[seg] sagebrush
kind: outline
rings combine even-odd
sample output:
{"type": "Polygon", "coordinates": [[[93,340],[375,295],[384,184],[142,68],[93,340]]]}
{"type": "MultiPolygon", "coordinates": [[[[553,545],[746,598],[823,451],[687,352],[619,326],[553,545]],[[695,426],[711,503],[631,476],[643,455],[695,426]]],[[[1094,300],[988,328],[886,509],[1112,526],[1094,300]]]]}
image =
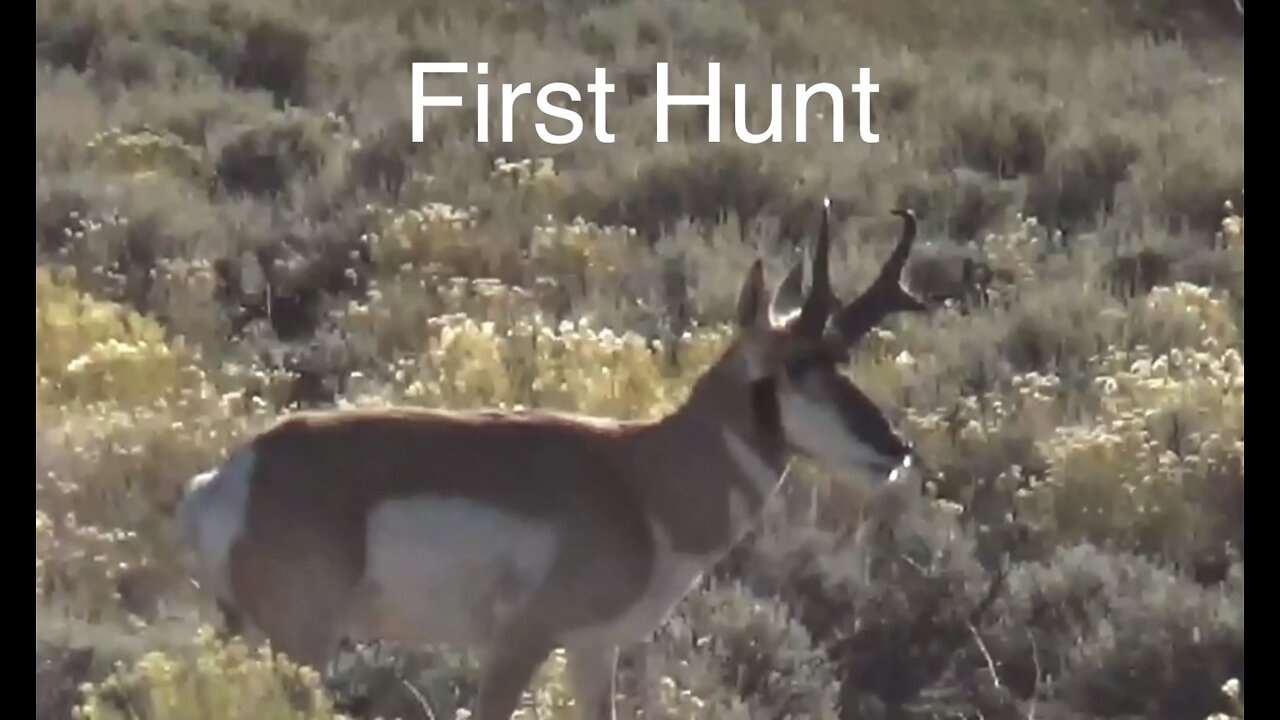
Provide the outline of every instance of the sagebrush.
{"type": "MultiPolygon", "coordinates": [[[[36,5],[36,472],[37,718],[422,716],[425,700],[439,717],[469,705],[476,678],[460,648],[359,648],[326,684],[315,671],[201,628],[217,616],[186,578],[169,517],[181,482],[221,460],[232,445],[292,408],[347,403],[551,408],[638,418],[667,412],[722,347],[741,271],[759,254],[775,279],[809,243],[825,195],[836,214],[832,275],[842,295],[867,284],[897,229],[888,209],[909,204],[922,216],[922,236],[907,278],[940,311],[901,320],[867,340],[848,369],[939,471],[924,500],[895,508],[807,465],[754,533],[651,641],[623,658],[622,711],[669,718],[1025,717],[1028,712],[1176,719],[1243,718],[1244,400],[1243,24],[1230,2],[978,2],[962,13],[916,1],[784,5],[734,0],[498,3],[190,0],[59,0],[36,5]],[[617,85],[608,116],[617,143],[542,144],[533,104],[517,103],[512,143],[477,143],[471,105],[432,116],[424,143],[410,142],[409,62],[442,59],[491,63],[490,82],[589,82],[600,65],[617,85]],[[806,144],[745,145],[734,140],[731,82],[747,82],[750,129],[766,126],[767,84],[853,80],[862,65],[873,72],[875,146],[858,141],[856,103],[846,102],[845,143],[833,144],[815,100],[806,144]],[[705,117],[675,112],[670,143],[653,142],[654,62],[671,62],[676,92],[701,89],[707,60],[722,62],[724,143],[706,144],[705,117]]],[[[569,717],[560,657],[540,671],[525,717],[569,717]]]]}

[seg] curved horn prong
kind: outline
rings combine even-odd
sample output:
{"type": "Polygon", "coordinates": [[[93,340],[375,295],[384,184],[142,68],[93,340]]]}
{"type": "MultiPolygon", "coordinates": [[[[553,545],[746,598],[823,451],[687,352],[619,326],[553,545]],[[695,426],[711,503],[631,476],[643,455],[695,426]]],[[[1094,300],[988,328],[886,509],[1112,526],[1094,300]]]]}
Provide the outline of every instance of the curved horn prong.
{"type": "Polygon", "coordinates": [[[812,283],[809,293],[796,324],[796,330],[800,333],[816,337],[822,334],[833,309],[839,307],[839,301],[832,289],[829,265],[830,241],[830,224],[829,220],[830,198],[825,197],[819,233],[812,264],[812,283]]]}
{"type": "Polygon", "coordinates": [[[911,209],[895,209],[891,213],[904,219],[902,235],[874,281],[863,294],[839,311],[833,322],[834,327],[848,347],[856,344],[863,336],[887,317],[898,312],[926,312],[928,307],[902,285],[901,277],[917,233],[917,218],[911,209]]]}

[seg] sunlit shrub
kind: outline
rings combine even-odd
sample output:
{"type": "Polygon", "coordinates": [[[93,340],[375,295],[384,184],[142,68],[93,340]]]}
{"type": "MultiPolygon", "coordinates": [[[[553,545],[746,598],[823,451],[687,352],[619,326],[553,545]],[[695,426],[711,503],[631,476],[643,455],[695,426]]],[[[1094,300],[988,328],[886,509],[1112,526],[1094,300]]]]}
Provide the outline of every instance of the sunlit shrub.
{"type": "Polygon", "coordinates": [[[1221,352],[1240,343],[1242,334],[1236,323],[1229,299],[1222,292],[1181,281],[1171,286],[1156,287],[1142,303],[1131,307],[1135,345],[1144,345],[1162,353],[1177,349],[1221,352]]]}
{"type": "Polygon", "coordinates": [[[585,320],[574,323],[566,321],[554,326],[535,315],[505,328],[492,321],[477,322],[465,316],[449,315],[432,319],[433,334],[427,352],[405,392],[406,396],[421,404],[460,407],[542,407],[625,419],[655,417],[670,411],[684,397],[694,376],[708,366],[728,338],[723,329],[711,328],[686,335],[677,348],[680,366],[671,367],[661,346],[628,331],[619,335],[608,329],[597,329],[585,320]]]}
{"type": "Polygon", "coordinates": [[[74,286],[74,276],[58,277],[48,267],[36,267],[36,382],[37,404],[59,405],[70,402],[90,404],[109,401],[118,405],[135,406],[154,401],[179,387],[199,385],[201,378],[189,364],[189,356],[184,348],[170,346],[160,323],[115,304],[101,302],[80,293],[74,286]]]}
{"type": "Polygon", "coordinates": [[[1244,720],[1243,683],[1233,677],[1225,683],[1222,688],[1223,693],[1231,704],[1232,713],[1216,713],[1209,716],[1206,720],[1244,720]]]}
{"type": "MultiPolygon", "coordinates": [[[[37,269],[37,715],[67,718],[66,703],[41,706],[42,617],[74,617],[57,688],[97,676],[106,655],[131,657],[166,644],[164,617],[184,623],[210,599],[186,582],[170,515],[182,483],[295,403],[545,408],[644,419],[672,410],[726,343],[739,272],[757,254],[778,267],[813,239],[821,195],[832,194],[834,282],[850,289],[869,278],[897,223],[873,219],[898,201],[921,212],[923,246],[973,245],[937,253],[922,288],[954,297],[961,254],[992,278],[986,300],[893,321],[862,339],[848,372],[916,445],[950,499],[891,523],[867,523],[878,496],[804,461],[760,530],[642,646],[644,668],[623,664],[622,718],[641,703],[648,718],[852,717],[1150,716],[1202,720],[1211,707],[1243,718],[1242,695],[1224,679],[1243,676],[1243,425],[1243,214],[1222,199],[1242,204],[1242,83],[1236,71],[1172,41],[1133,42],[1100,29],[1116,17],[1107,3],[995,2],[951,12],[916,0],[846,4],[836,13],[806,13],[779,3],[586,3],[457,3],[446,23],[346,5],[178,0],[118,8],[97,0],[37,4],[37,262],[75,267],[37,269]],[[727,81],[778,80],[845,63],[849,47],[883,67],[881,119],[910,132],[885,136],[884,153],[832,152],[827,143],[700,146],[707,120],[696,113],[677,121],[672,143],[651,142],[653,52],[721,56],[727,81]],[[403,105],[408,55],[426,60],[461,49],[533,81],[579,77],[605,55],[619,68],[610,125],[622,143],[540,149],[519,100],[515,143],[476,145],[472,112],[433,115],[425,143],[413,143],[403,105]],[[1011,521],[1013,579],[993,611],[963,623],[985,592],[990,535],[966,523],[1011,521]],[[1117,238],[1153,252],[1164,288],[1108,268],[1117,238]],[[1119,275],[1143,290],[1136,298],[1100,289],[1119,275]]],[[[131,663],[88,694],[82,716],[329,716],[316,683],[292,693],[286,667],[248,649],[209,642],[131,663]]],[[[431,698],[442,720],[473,701],[475,677],[442,653],[402,675],[431,698]]],[[[528,720],[572,717],[565,655],[554,654],[530,687],[528,720]]],[[[368,717],[426,717],[394,672],[333,695],[341,703],[369,689],[368,717]]]]}
{"type": "Polygon", "coordinates": [[[420,207],[402,210],[373,206],[366,209],[372,218],[373,231],[366,236],[374,263],[390,275],[402,267],[431,267],[448,274],[474,274],[466,272],[476,268],[476,260],[484,249],[477,246],[472,231],[476,223],[474,208],[459,208],[443,203],[430,203],[420,207]]]}
{"type": "MultiPolygon", "coordinates": [[[[262,424],[267,415],[254,403],[246,404],[236,393],[220,397],[181,396],[133,411],[94,408],[57,413],[57,426],[47,426],[52,420],[37,423],[36,480],[38,591],[77,616],[109,617],[121,609],[137,613],[137,608],[121,604],[122,583],[143,573],[175,574],[181,571],[169,513],[187,479],[221,459],[223,452],[262,424]]],[[[182,587],[178,577],[170,577],[170,587],[182,587]]]]}
{"type": "MultiPolygon", "coordinates": [[[[983,248],[1003,290],[1034,298],[1024,314],[1023,362],[1011,362],[1007,346],[983,362],[981,385],[974,384],[966,358],[931,353],[973,331],[973,317],[941,310],[925,324],[871,333],[850,369],[855,380],[891,414],[934,467],[975,482],[959,506],[972,505],[977,481],[991,480],[1041,551],[1078,540],[1192,563],[1228,538],[1243,540],[1229,518],[1243,486],[1243,333],[1229,299],[1217,291],[1183,282],[1160,288],[1127,305],[1080,297],[1067,318],[1056,300],[1069,282],[1044,291],[1043,230],[1031,218],[986,238],[983,248]],[[1070,325],[1089,315],[1093,337],[1070,325]]],[[[168,514],[186,477],[217,462],[227,449],[272,417],[290,391],[287,375],[266,372],[226,341],[210,263],[165,259],[157,264],[152,294],[167,311],[166,323],[86,294],[70,269],[37,268],[37,600],[96,621],[139,610],[128,589],[141,572],[172,576],[153,592],[178,597],[180,569],[168,514]]],[[[366,237],[376,269],[368,295],[337,306],[330,315],[349,348],[372,366],[351,378],[345,403],[405,402],[446,407],[543,408],[625,419],[654,418],[674,409],[732,336],[728,326],[694,324],[670,346],[627,327],[605,327],[586,306],[565,313],[565,280],[621,281],[636,255],[632,231],[580,221],[534,225],[527,259],[537,280],[523,286],[470,275],[494,266],[474,210],[433,203],[408,210],[370,207],[374,229],[366,237]]],[[[650,710],[668,718],[744,716],[795,706],[824,717],[835,712],[834,676],[781,603],[749,601],[745,592],[692,595],[662,643],[651,685],[650,710]],[[787,691],[782,677],[801,677],[799,688],[787,691]],[[671,643],[684,632],[692,647],[671,643]]],[[[543,720],[563,717],[572,709],[563,655],[557,655],[538,673],[526,715],[543,720]]],[[[549,164],[512,163],[495,170],[524,193],[549,192],[559,183],[549,164]]],[[[822,500],[822,531],[841,532],[852,524],[855,509],[822,500]]],[[[82,221],[76,231],[87,236],[125,226],[126,218],[82,221]]],[[[138,671],[163,677],[166,664],[151,656],[138,671]]],[[[1229,218],[1222,232],[1242,236],[1242,223],[1229,218]]]]}
{"type": "Polygon", "coordinates": [[[333,717],[333,709],[316,672],[273,653],[265,645],[253,651],[240,640],[224,642],[217,639],[210,628],[203,628],[199,634],[194,654],[152,651],[127,667],[121,667],[102,681],[84,688],[85,702],[74,711],[75,720],[183,720],[200,717],[235,719],[308,720],[333,717]]]}
{"type": "Polygon", "coordinates": [[[531,251],[531,257],[544,272],[556,275],[578,276],[592,268],[604,278],[619,278],[626,273],[625,261],[628,257],[629,245],[636,235],[633,228],[603,227],[577,217],[571,224],[542,225],[534,228],[531,251]]]}
{"type": "Polygon", "coordinates": [[[491,180],[508,183],[515,189],[522,210],[529,211],[554,205],[566,192],[566,184],[556,168],[555,159],[550,157],[509,160],[503,156],[494,160],[490,176],[491,180]]]}
{"type": "MultiPolygon", "coordinates": [[[[65,609],[80,615],[110,615],[120,602],[121,583],[143,572],[175,570],[168,513],[187,478],[216,460],[219,454],[265,417],[266,402],[245,397],[241,391],[220,393],[219,386],[249,387],[252,374],[227,365],[211,375],[201,368],[199,355],[182,344],[170,343],[158,321],[115,304],[99,301],[75,289],[70,273],[58,278],[49,268],[36,268],[36,422],[37,598],[55,599],[65,609]]],[[[259,385],[265,390],[280,382],[259,372],[259,385]]]]}
{"type": "Polygon", "coordinates": [[[685,718],[756,717],[760,715],[830,719],[836,717],[839,687],[819,643],[794,616],[794,610],[777,598],[756,596],[744,585],[737,584],[696,591],[682,603],[676,615],[659,633],[654,645],[663,656],[649,667],[657,679],[657,692],[662,718],[685,718]]]}
{"type": "Polygon", "coordinates": [[[128,132],[120,128],[113,128],[97,134],[88,141],[85,148],[92,162],[116,172],[138,175],[159,173],[182,179],[197,181],[206,180],[212,175],[202,154],[171,133],[147,129],[136,132],[128,132]]]}

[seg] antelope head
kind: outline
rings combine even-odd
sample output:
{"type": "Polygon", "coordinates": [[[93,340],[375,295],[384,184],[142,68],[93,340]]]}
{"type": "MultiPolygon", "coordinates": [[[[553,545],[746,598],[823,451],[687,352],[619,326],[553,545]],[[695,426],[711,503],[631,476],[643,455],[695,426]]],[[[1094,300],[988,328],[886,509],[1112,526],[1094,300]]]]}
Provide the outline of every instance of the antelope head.
{"type": "Polygon", "coordinates": [[[896,312],[925,313],[926,305],[902,286],[901,276],[918,229],[912,210],[893,210],[904,222],[902,234],[874,281],[862,294],[846,304],[834,293],[829,271],[830,230],[829,200],[824,206],[819,233],[812,258],[810,289],[803,292],[804,262],[797,262],[776,290],[769,305],[760,301],[764,285],[759,263],[753,268],[739,295],[738,318],[742,351],[748,356],[747,368],[754,368],[752,380],[770,379],[776,389],[780,430],[789,449],[835,470],[867,474],[874,483],[897,479],[901,468],[911,466],[916,459],[911,446],[894,430],[884,413],[840,370],[852,357],[852,349],[868,332],[896,312]]]}

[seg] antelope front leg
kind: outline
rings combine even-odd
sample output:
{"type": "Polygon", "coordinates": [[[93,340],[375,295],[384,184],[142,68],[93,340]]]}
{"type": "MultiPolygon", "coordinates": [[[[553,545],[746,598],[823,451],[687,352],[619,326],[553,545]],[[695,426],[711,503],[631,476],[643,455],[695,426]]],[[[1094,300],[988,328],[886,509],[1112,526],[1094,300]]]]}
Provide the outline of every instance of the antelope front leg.
{"type": "Polygon", "coordinates": [[[521,695],[528,687],[536,671],[551,653],[552,645],[538,638],[507,634],[491,647],[489,658],[485,661],[479,687],[479,697],[477,703],[476,720],[510,720],[519,703],[521,695]]]}
{"type": "Polygon", "coordinates": [[[618,648],[609,646],[589,646],[567,648],[569,674],[579,720],[616,720],[615,700],[618,648]]]}

